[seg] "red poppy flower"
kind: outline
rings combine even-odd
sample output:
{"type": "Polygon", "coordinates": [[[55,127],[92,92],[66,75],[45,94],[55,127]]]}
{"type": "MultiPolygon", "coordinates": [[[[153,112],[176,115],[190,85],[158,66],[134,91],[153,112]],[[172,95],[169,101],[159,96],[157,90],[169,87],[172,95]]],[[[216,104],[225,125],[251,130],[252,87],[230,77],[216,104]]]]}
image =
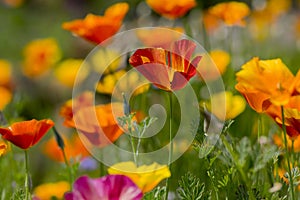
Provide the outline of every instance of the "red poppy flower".
{"type": "Polygon", "coordinates": [[[191,57],[196,47],[196,44],[188,40],[184,39],[175,42],[172,44],[170,50],[159,48],[151,48],[139,49],[130,57],[129,62],[135,68],[141,73],[151,82],[156,86],[161,89],[169,91],[174,90],[178,90],[184,87],[187,83],[196,73],[196,67],[202,56],[197,56],[190,62],[191,57]]]}
{"type": "Polygon", "coordinates": [[[3,139],[5,139],[9,141],[15,145],[23,149],[27,149],[34,145],[46,134],[48,130],[54,126],[54,122],[52,120],[46,119],[38,121],[34,119],[32,120],[13,123],[12,125],[7,128],[0,128],[0,135],[1,133],[3,139]]]}

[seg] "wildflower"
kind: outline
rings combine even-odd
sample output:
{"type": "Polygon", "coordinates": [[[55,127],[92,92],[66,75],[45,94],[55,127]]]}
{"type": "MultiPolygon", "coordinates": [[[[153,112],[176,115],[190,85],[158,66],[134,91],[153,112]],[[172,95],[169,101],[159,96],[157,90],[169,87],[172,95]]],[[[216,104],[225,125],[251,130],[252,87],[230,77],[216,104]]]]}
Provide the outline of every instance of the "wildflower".
{"type": "Polygon", "coordinates": [[[158,163],[154,163],[150,165],[143,165],[139,167],[137,167],[135,163],[131,162],[121,162],[123,163],[118,163],[112,166],[108,169],[108,173],[111,174],[121,174],[127,176],[145,193],[150,191],[159,184],[162,180],[171,176],[169,169],[166,165],[159,165],[158,163]]]}
{"type": "Polygon", "coordinates": [[[73,87],[73,85],[76,79],[78,85],[81,81],[82,81],[87,77],[88,73],[87,67],[83,67],[81,68],[82,63],[83,65],[83,60],[81,59],[67,59],[62,62],[55,68],[54,73],[55,76],[60,83],[68,87],[73,87]],[[78,73],[79,69],[81,69],[80,72],[81,73],[78,73]]]}
{"type": "Polygon", "coordinates": [[[91,58],[93,69],[98,73],[104,75],[110,74],[119,70],[123,63],[123,60],[120,54],[116,51],[110,49],[100,48],[99,48],[92,54],[90,60],[91,58]]]}
{"type": "Polygon", "coordinates": [[[196,67],[202,56],[197,56],[190,62],[191,57],[196,47],[195,43],[191,41],[183,39],[175,42],[173,44],[170,51],[160,48],[151,48],[139,49],[130,57],[129,62],[135,68],[142,74],[151,82],[156,86],[161,89],[169,91],[174,90],[178,90],[184,87],[187,83],[196,73],[196,67]]]}
{"type": "Polygon", "coordinates": [[[48,69],[52,67],[60,60],[61,56],[61,52],[59,47],[55,39],[51,38],[48,38],[44,39],[39,39],[32,41],[25,46],[24,51],[24,59],[23,66],[22,64],[24,74],[29,77],[36,77],[45,73],[48,69]]]}
{"type": "Polygon", "coordinates": [[[64,116],[64,125],[68,127],[74,127],[73,115],[81,108],[84,107],[88,107],[93,105],[94,100],[94,96],[92,92],[87,91],[85,92],[84,92],[77,97],[72,100],[72,99],[67,101],[61,108],[59,113],[63,118],[64,116]]]}
{"type": "Polygon", "coordinates": [[[103,147],[117,140],[123,133],[122,129],[119,126],[116,119],[123,115],[123,104],[119,103],[112,103],[108,104],[93,106],[83,107],[79,109],[74,113],[73,118],[74,121],[69,124],[72,127],[76,128],[86,139],[90,143],[99,147],[103,147]]]}
{"type": "Polygon", "coordinates": [[[209,54],[202,57],[201,65],[198,65],[197,70],[200,76],[206,81],[215,80],[221,76],[226,71],[227,67],[230,62],[230,55],[226,52],[222,50],[214,50],[210,52],[209,53],[209,54]]]}
{"type": "Polygon", "coordinates": [[[10,103],[12,99],[12,94],[10,90],[5,87],[0,86],[0,96],[1,94],[0,103],[0,110],[3,110],[6,106],[6,105],[10,103]]]}
{"type": "Polygon", "coordinates": [[[0,157],[6,153],[8,148],[8,146],[4,141],[0,140],[0,157]]]}
{"type": "Polygon", "coordinates": [[[228,91],[224,91],[224,92],[217,93],[212,95],[210,101],[211,102],[207,102],[207,109],[215,115],[218,119],[223,120],[233,119],[244,111],[246,107],[246,103],[244,99],[241,96],[237,95],[233,95],[232,92],[228,91]],[[217,109],[220,108],[225,108],[225,112],[221,109],[217,109]]]}
{"type": "Polygon", "coordinates": [[[219,3],[212,7],[208,9],[208,11],[210,14],[215,16],[224,22],[226,25],[231,26],[237,25],[240,26],[244,26],[245,24],[244,18],[250,14],[250,10],[247,4],[240,2],[230,1],[232,2],[229,2],[219,3]]]}
{"type": "MultiPolygon", "coordinates": [[[[300,152],[300,137],[298,136],[294,137],[287,137],[288,143],[288,149],[292,150],[292,142],[293,144],[293,148],[294,152],[300,152]]],[[[275,144],[279,147],[285,148],[284,147],[284,141],[283,132],[281,135],[275,134],[274,133],[273,138],[274,144],[275,144]]]]}
{"type": "Polygon", "coordinates": [[[10,84],[11,78],[11,73],[12,75],[11,69],[11,65],[8,61],[1,59],[0,60],[0,86],[8,86],[10,84]]]}
{"type": "MultiPolygon", "coordinates": [[[[269,98],[271,102],[276,105],[284,105],[288,103],[293,91],[294,87],[294,76],[280,59],[264,60],[260,60],[256,57],[251,60],[242,66],[242,70],[236,74],[239,87],[236,87],[237,90],[242,90],[239,92],[247,91],[242,95],[246,96],[249,90],[250,94],[262,94],[259,102],[262,103],[269,98]]],[[[264,106],[258,106],[261,108],[264,106]]]]}
{"type": "Polygon", "coordinates": [[[114,94],[121,95],[123,91],[128,91],[133,92],[133,95],[137,95],[145,92],[149,89],[150,85],[148,84],[143,80],[142,81],[138,73],[139,72],[134,71],[126,72],[125,70],[121,70],[110,74],[109,74],[103,77],[99,82],[97,86],[97,92],[107,94],[112,94],[114,91],[114,94]],[[144,81],[144,84],[138,88],[136,88],[137,85],[141,85],[144,81]]]}
{"type": "Polygon", "coordinates": [[[72,21],[63,23],[62,27],[67,30],[68,30],[77,35],[85,39],[94,43],[99,44],[110,37],[114,35],[120,28],[122,24],[122,21],[128,11],[129,7],[128,3],[117,3],[106,9],[104,16],[100,16],[92,14],[88,14],[83,20],[79,19],[72,21]]]}
{"type": "Polygon", "coordinates": [[[147,47],[153,47],[157,48],[159,47],[167,49],[170,48],[170,44],[175,41],[179,39],[182,35],[184,31],[184,29],[180,27],[168,28],[170,27],[152,27],[147,29],[145,28],[136,30],[136,34],[137,36],[143,44],[147,47]]]}
{"type": "Polygon", "coordinates": [[[177,0],[179,1],[165,0],[158,1],[154,0],[146,0],[146,2],[154,11],[167,18],[171,19],[175,19],[183,16],[191,9],[196,6],[196,1],[194,0],[177,0]]]}
{"type": "Polygon", "coordinates": [[[203,18],[202,18],[205,29],[208,33],[212,33],[215,30],[220,26],[220,22],[218,17],[212,14],[209,13],[211,12],[206,11],[204,12],[203,13],[203,18]]]}
{"type": "Polygon", "coordinates": [[[68,182],[64,181],[60,181],[58,182],[50,183],[46,183],[39,185],[36,187],[34,189],[33,193],[35,196],[36,197],[41,200],[50,200],[54,198],[57,199],[63,199],[64,193],[70,190],[70,186],[68,182]]]}
{"type": "MultiPolygon", "coordinates": [[[[86,149],[82,143],[82,142],[77,134],[73,134],[71,138],[63,137],[64,145],[65,143],[64,149],[66,156],[67,160],[69,160],[73,159],[75,161],[77,157],[78,158],[82,159],[87,156],[89,155],[89,153],[86,149]]],[[[60,162],[64,162],[64,157],[61,149],[58,145],[54,136],[47,141],[43,144],[43,151],[47,156],[56,161],[60,162]]]]}
{"type": "Polygon", "coordinates": [[[102,199],[109,200],[121,199],[132,200],[141,200],[143,195],[141,191],[128,177],[121,175],[109,175],[99,178],[92,179],[86,176],[82,176],[77,179],[73,185],[73,191],[65,194],[65,200],[72,200],[82,199],[90,200],[102,199]]]}
{"type": "Polygon", "coordinates": [[[1,133],[3,139],[5,139],[9,141],[15,145],[23,149],[27,149],[36,144],[47,132],[50,128],[54,126],[54,122],[53,121],[48,119],[45,119],[38,121],[34,119],[29,121],[16,122],[11,125],[7,128],[0,128],[0,135],[1,133]]]}

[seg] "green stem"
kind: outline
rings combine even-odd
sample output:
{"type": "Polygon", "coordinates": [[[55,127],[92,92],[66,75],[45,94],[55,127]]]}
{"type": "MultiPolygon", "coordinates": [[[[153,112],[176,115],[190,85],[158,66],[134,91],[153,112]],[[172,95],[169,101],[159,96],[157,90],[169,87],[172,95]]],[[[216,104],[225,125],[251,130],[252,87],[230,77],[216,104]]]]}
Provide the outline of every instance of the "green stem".
{"type": "Polygon", "coordinates": [[[202,21],[203,37],[205,50],[209,53],[211,51],[211,47],[209,35],[206,29],[203,18],[202,21]]]}
{"type": "MultiPolygon", "coordinates": [[[[170,114],[169,123],[169,137],[170,149],[169,154],[168,165],[171,172],[171,166],[173,154],[173,143],[172,126],[172,121],[173,111],[172,104],[173,106],[172,99],[172,92],[170,92],[168,93],[169,99],[170,114]]],[[[169,179],[171,178],[167,178],[166,183],[166,189],[165,200],[169,199],[168,198],[169,188],[169,179]]]]}
{"type": "Polygon", "coordinates": [[[284,134],[284,141],[286,150],[287,160],[287,166],[289,177],[290,184],[289,184],[291,192],[292,198],[293,200],[295,199],[294,188],[293,179],[291,171],[290,162],[291,164],[290,159],[290,154],[288,149],[287,134],[285,123],[284,112],[284,108],[285,107],[281,106],[282,123],[282,127],[284,134]]]}
{"type": "Polygon", "coordinates": [[[100,177],[101,177],[105,175],[104,164],[102,163],[103,157],[103,151],[101,151],[99,155],[100,157],[99,165],[100,171],[100,177]]]}
{"type": "Polygon", "coordinates": [[[27,150],[24,150],[25,156],[25,170],[26,174],[25,181],[25,200],[29,200],[27,199],[31,200],[30,190],[29,181],[30,177],[28,163],[28,155],[27,150]]]}
{"type": "Polygon", "coordinates": [[[130,136],[131,146],[132,148],[134,161],[136,165],[138,165],[137,160],[136,151],[135,146],[134,142],[135,144],[134,137],[130,134],[132,134],[130,130],[129,132],[130,136]]]}
{"type": "Polygon", "coordinates": [[[251,183],[248,179],[248,178],[243,169],[242,166],[240,166],[237,160],[238,160],[238,157],[232,148],[227,141],[224,135],[221,135],[221,138],[224,145],[227,150],[230,154],[237,169],[242,177],[242,179],[247,188],[247,189],[249,192],[249,196],[250,200],[254,200],[256,199],[253,193],[250,183],[251,183]]]}
{"type": "Polygon", "coordinates": [[[72,168],[71,167],[69,162],[66,156],[66,154],[64,148],[61,148],[63,154],[64,160],[65,163],[68,170],[69,176],[69,181],[71,189],[72,190],[73,181],[74,181],[72,168]]]}

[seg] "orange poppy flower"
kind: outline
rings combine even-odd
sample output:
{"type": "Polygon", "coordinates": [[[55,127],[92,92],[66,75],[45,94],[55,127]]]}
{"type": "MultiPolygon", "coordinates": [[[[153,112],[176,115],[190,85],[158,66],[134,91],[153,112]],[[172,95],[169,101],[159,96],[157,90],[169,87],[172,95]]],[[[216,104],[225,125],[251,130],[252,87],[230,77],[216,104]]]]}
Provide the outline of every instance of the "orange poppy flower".
{"type": "Polygon", "coordinates": [[[141,40],[144,45],[148,47],[153,47],[170,48],[170,44],[174,41],[179,40],[182,35],[184,31],[185,30],[181,27],[176,27],[172,28],[166,27],[150,27],[152,28],[144,29],[146,28],[141,29],[137,29],[136,32],[137,37],[141,40]]]}
{"type": "Polygon", "coordinates": [[[88,92],[85,92],[80,95],[73,100],[68,100],[62,107],[59,114],[65,119],[64,121],[64,125],[68,127],[73,127],[74,125],[73,118],[73,114],[78,110],[83,107],[85,107],[92,106],[94,101],[94,96],[92,92],[86,91],[88,92]]]}
{"type": "Polygon", "coordinates": [[[154,11],[167,18],[173,19],[178,18],[183,16],[191,9],[196,6],[196,1],[194,0],[175,0],[177,1],[171,0],[159,0],[161,1],[153,0],[146,0],[146,2],[154,11]]]}
{"type": "MultiPolygon", "coordinates": [[[[77,134],[75,134],[70,138],[63,137],[64,142],[65,146],[64,149],[66,156],[68,160],[72,159],[76,160],[76,157],[84,158],[84,157],[89,155],[89,153],[84,146],[81,141],[77,134]]],[[[43,146],[43,151],[47,156],[56,161],[60,162],[64,162],[64,158],[61,149],[58,145],[56,141],[55,137],[53,137],[47,141],[43,146]]]]}
{"type": "Polygon", "coordinates": [[[174,42],[171,47],[171,51],[165,49],[159,48],[151,48],[139,49],[130,57],[129,62],[135,68],[142,74],[151,82],[156,86],[161,89],[168,91],[174,90],[178,90],[184,87],[187,83],[196,73],[196,67],[202,56],[197,56],[190,62],[191,57],[196,47],[196,44],[188,40],[184,39],[174,42]]]}
{"type": "Polygon", "coordinates": [[[79,109],[74,113],[73,118],[73,123],[69,124],[70,126],[75,128],[83,135],[87,142],[99,147],[103,147],[110,144],[112,142],[116,141],[123,133],[122,129],[119,126],[117,122],[117,117],[123,116],[123,103],[112,103],[108,104],[93,106],[83,107],[79,109]]]}
{"type": "Polygon", "coordinates": [[[60,60],[61,56],[61,51],[58,45],[56,40],[52,38],[48,38],[44,39],[39,39],[32,41],[25,46],[24,51],[24,61],[22,67],[24,74],[29,77],[36,77],[41,75],[45,73],[48,69],[52,67],[60,60]]]}
{"type": "Polygon", "coordinates": [[[300,93],[300,70],[299,70],[296,76],[295,81],[295,89],[294,93],[299,95],[300,93]]]}
{"type": "Polygon", "coordinates": [[[1,133],[3,139],[5,139],[9,141],[15,145],[23,149],[27,149],[34,145],[46,134],[48,130],[54,126],[54,122],[52,120],[46,119],[38,121],[34,119],[32,120],[13,123],[12,125],[7,128],[0,128],[0,135],[1,133]]]}
{"type": "Polygon", "coordinates": [[[259,113],[265,112],[268,109],[271,104],[270,100],[270,96],[259,91],[247,88],[240,83],[238,83],[235,87],[244,97],[249,105],[252,109],[259,113]]]}
{"type": "Polygon", "coordinates": [[[244,18],[250,14],[250,10],[247,4],[246,4],[242,2],[237,2],[231,1],[233,2],[229,2],[219,3],[212,7],[208,9],[208,11],[210,14],[215,16],[223,21],[226,25],[231,26],[235,25],[244,26],[245,24],[244,18]]]}
{"type": "Polygon", "coordinates": [[[279,59],[265,60],[260,60],[256,57],[251,60],[242,66],[242,70],[236,74],[238,83],[239,84],[238,89],[247,90],[245,91],[251,93],[256,92],[257,95],[263,94],[259,98],[259,102],[267,100],[269,95],[271,103],[278,105],[284,105],[288,103],[293,92],[295,83],[294,76],[289,70],[285,64],[279,59]]]}
{"type": "Polygon", "coordinates": [[[129,7],[128,3],[117,3],[108,8],[105,12],[104,16],[100,16],[89,14],[82,20],[80,19],[69,22],[63,23],[62,27],[67,30],[68,30],[77,35],[89,41],[99,44],[110,37],[114,35],[120,28],[122,24],[122,21],[128,11],[129,7]]]}

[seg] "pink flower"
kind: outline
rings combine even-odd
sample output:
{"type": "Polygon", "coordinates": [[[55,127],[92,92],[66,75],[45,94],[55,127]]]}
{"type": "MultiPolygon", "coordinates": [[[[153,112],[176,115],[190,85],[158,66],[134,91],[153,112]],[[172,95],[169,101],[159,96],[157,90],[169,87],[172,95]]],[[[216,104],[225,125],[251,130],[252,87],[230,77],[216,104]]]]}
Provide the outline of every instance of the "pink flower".
{"type": "Polygon", "coordinates": [[[84,176],[78,178],[73,185],[73,191],[65,194],[65,199],[68,200],[100,200],[98,199],[105,200],[141,200],[143,195],[141,190],[131,181],[131,179],[126,176],[122,175],[109,175],[103,177],[94,179],[84,176]]]}

